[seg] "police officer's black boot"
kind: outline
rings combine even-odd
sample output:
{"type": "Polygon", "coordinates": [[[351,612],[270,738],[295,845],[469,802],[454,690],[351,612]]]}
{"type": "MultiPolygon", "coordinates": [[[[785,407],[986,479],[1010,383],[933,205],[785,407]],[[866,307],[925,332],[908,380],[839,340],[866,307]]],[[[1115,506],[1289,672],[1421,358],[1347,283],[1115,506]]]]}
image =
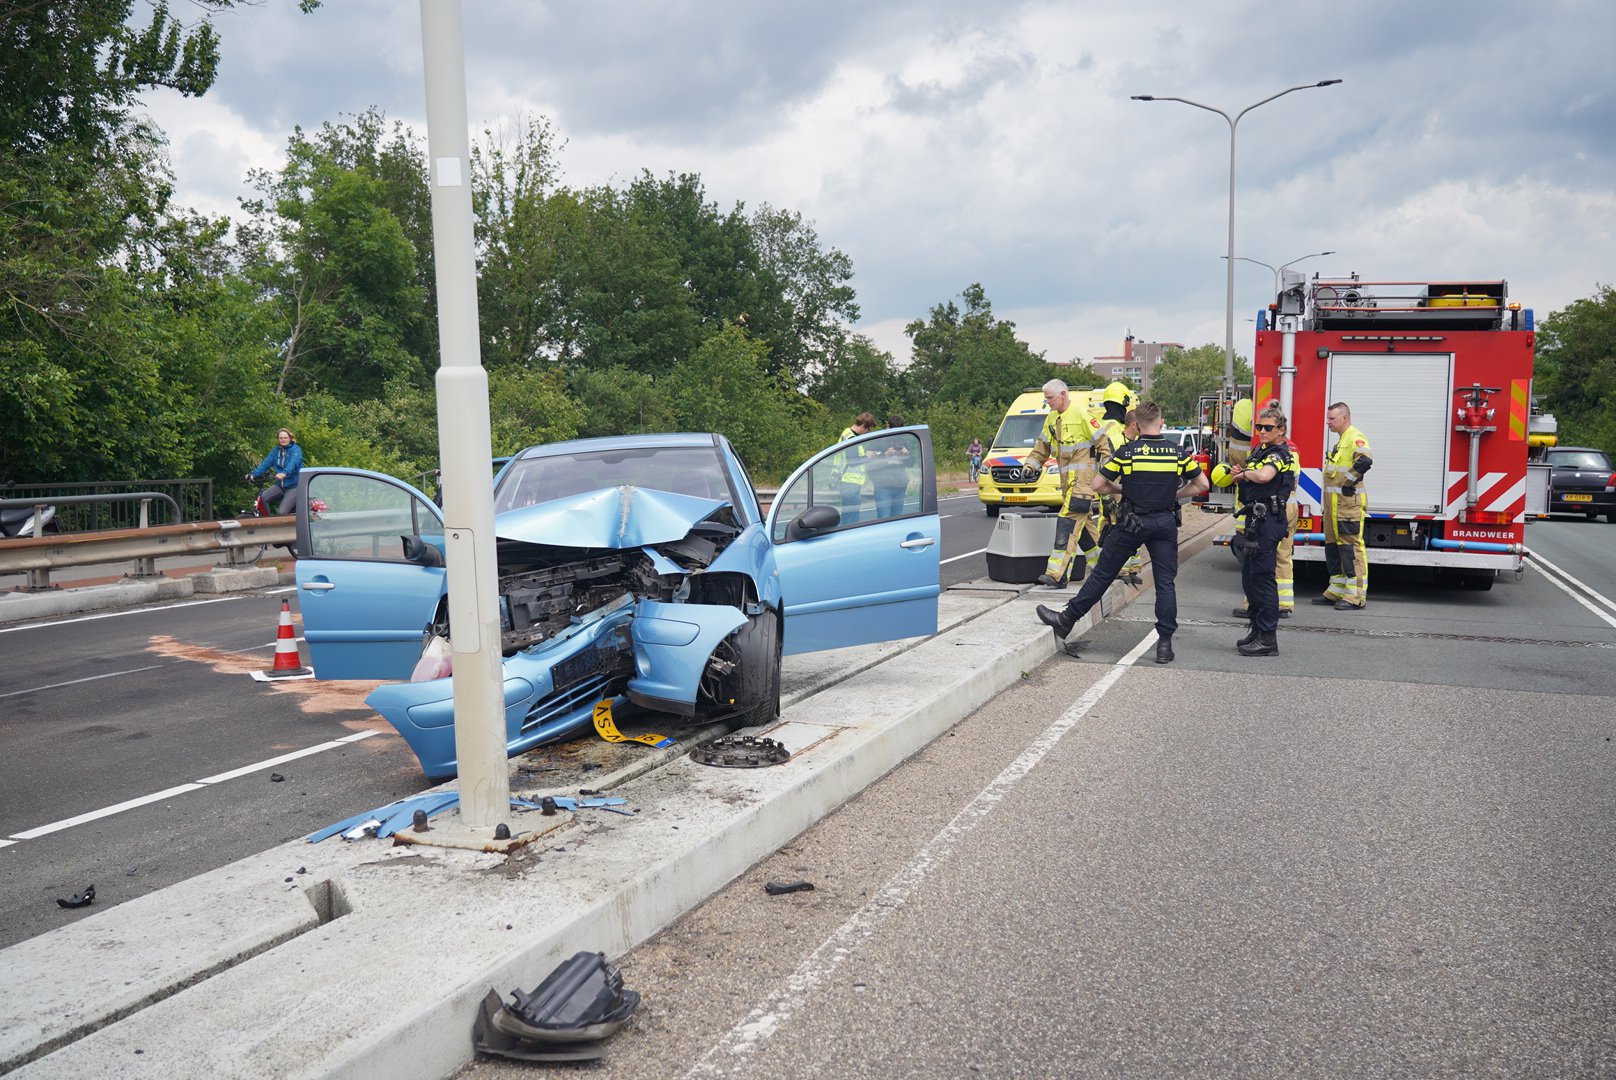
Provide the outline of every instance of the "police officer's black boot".
{"type": "Polygon", "coordinates": [[[1239,646],[1237,651],[1244,656],[1266,656],[1277,655],[1278,651],[1276,633],[1271,631],[1258,634],[1256,640],[1239,646]]]}
{"type": "Polygon", "coordinates": [[[1249,624],[1246,635],[1236,642],[1236,648],[1241,649],[1259,640],[1260,633],[1256,628],[1254,624],[1249,624]]]}
{"type": "Polygon", "coordinates": [[[1064,606],[1057,610],[1044,605],[1038,605],[1035,610],[1039,619],[1053,630],[1057,637],[1063,640],[1069,635],[1075,624],[1075,618],[1070,615],[1064,606]]]}
{"type": "Polygon", "coordinates": [[[1171,641],[1171,635],[1163,635],[1159,634],[1155,652],[1155,663],[1164,664],[1174,661],[1174,656],[1171,641]]]}

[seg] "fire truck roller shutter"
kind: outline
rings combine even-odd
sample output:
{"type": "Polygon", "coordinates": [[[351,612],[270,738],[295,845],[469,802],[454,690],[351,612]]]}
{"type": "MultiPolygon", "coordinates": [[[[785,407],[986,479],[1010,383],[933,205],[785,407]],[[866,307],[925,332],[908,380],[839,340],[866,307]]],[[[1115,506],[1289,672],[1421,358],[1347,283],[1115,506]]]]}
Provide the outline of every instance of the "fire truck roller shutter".
{"type": "MultiPolygon", "coordinates": [[[[1365,480],[1369,513],[1442,513],[1448,484],[1454,357],[1447,353],[1398,352],[1356,353],[1331,353],[1327,403],[1344,402],[1351,410],[1351,423],[1362,431],[1375,449],[1374,470],[1365,480]]],[[[1328,453],[1337,437],[1325,428],[1322,453],[1328,453]]]]}

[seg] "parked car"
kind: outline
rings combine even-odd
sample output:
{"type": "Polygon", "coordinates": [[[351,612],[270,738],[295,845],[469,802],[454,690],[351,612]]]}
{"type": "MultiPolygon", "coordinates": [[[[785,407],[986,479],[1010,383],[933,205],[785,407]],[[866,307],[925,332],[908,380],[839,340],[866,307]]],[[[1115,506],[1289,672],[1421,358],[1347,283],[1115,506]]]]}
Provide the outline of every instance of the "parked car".
{"type": "MultiPolygon", "coordinates": [[[[658,434],[570,441],[525,449],[498,472],[494,492],[507,749],[510,755],[587,730],[596,703],[609,698],[670,714],[670,722],[765,722],[779,713],[781,655],[936,633],[940,586],[935,472],[928,428],[881,430],[827,449],[803,465],[784,483],[766,516],[736,451],[720,434],[658,434]],[[907,451],[912,476],[901,498],[866,496],[858,514],[843,522],[840,472],[849,454],[881,455],[907,451]]],[[[452,655],[443,511],[417,489],[392,477],[355,469],[307,468],[297,522],[297,576],[304,635],[317,678],[408,680],[424,655],[452,655]]],[[[456,773],[452,677],[380,685],[365,700],[397,729],[433,779],[456,773]]]]}
{"type": "Polygon", "coordinates": [[[1549,512],[1554,513],[1581,513],[1592,519],[1604,512],[1608,522],[1616,523],[1616,478],[1609,455],[1601,449],[1580,447],[1554,447],[1545,451],[1544,461],[1551,466],[1549,512]]]}

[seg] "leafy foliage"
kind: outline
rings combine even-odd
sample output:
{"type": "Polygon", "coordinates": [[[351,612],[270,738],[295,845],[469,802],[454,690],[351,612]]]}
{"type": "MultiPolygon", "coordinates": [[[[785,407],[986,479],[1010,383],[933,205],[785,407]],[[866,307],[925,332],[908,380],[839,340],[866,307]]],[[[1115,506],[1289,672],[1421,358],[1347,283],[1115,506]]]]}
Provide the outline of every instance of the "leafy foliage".
{"type": "Polygon", "coordinates": [[[963,312],[952,300],[933,307],[928,321],[914,320],[904,328],[912,343],[913,360],[906,374],[909,399],[924,408],[937,401],[1006,404],[1026,388],[1041,386],[1056,370],[1015,336],[1013,323],[993,318],[991,305],[981,284],[972,284],[962,292],[963,312]]]}
{"type": "Polygon", "coordinates": [[[1602,283],[1591,297],[1578,300],[1545,318],[1537,330],[1536,389],[1544,395],[1546,407],[1556,415],[1560,444],[1596,446],[1616,455],[1616,288],[1602,283]]]}
{"type": "MultiPolygon", "coordinates": [[[[1169,425],[1194,425],[1198,423],[1198,399],[1201,394],[1213,392],[1221,382],[1224,370],[1225,352],[1223,347],[1210,343],[1189,349],[1170,347],[1164,350],[1162,361],[1153,370],[1150,397],[1160,405],[1169,425]]],[[[1249,361],[1237,354],[1235,358],[1235,380],[1237,384],[1251,384],[1254,373],[1249,361]]]]}

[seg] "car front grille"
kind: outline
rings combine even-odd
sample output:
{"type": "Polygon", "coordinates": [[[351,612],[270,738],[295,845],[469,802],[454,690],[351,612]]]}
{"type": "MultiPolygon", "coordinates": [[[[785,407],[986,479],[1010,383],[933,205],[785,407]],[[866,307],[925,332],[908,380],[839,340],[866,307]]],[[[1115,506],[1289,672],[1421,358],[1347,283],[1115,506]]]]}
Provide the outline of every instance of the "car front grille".
{"type": "Polygon", "coordinates": [[[1021,482],[1021,466],[994,466],[991,470],[991,475],[994,482],[1003,485],[1023,483],[1021,482]]]}

